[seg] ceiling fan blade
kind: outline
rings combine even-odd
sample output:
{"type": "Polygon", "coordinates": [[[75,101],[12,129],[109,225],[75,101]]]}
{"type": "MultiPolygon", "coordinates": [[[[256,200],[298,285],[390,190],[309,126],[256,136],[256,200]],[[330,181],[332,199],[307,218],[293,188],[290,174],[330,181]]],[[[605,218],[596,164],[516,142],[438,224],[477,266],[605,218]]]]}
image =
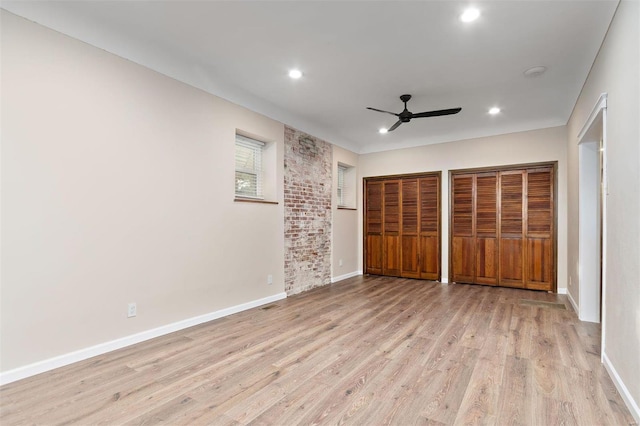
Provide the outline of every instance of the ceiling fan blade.
{"type": "Polygon", "coordinates": [[[387,132],[390,132],[394,130],[402,124],[402,121],[400,120],[398,120],[395,124],[388,129],[387,132]]]}
{"type": "Polygon", "coordinates": [[[391,112],[378,109],[370,107],[367,107],[367,109],[379,112],[390,114],[395,116],[399,116],[399,114],[391,112]]]}
{"type": "Polygon", "coordinates": [[[456,114],[460,112],[462,108],[454,108],[452,109],[447,109],[431,111],[412,114],[411,118],[414,118],[431,117],[449,115],[456,114]]]}

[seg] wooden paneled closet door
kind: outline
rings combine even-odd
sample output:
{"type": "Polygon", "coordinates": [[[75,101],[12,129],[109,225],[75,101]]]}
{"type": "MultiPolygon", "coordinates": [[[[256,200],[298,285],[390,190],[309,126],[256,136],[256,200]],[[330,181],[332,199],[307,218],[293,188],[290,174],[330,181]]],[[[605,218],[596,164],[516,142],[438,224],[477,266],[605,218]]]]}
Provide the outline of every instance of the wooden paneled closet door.
{"type": "Polygon", "coordinates": [[[418,179],[418,186],[420,203],[419,216],[419,277],[423,279],[434,280],[440,280],[440,213],[441,209],[440,202],[440,175],[436,174],[418,179]]]}
{"type": "Polygon", "coordinates": [[[526,240],[525,255],[527,268],[525,276],[525,287],[531,289],[547,290],[552,288],[555,274],[554,263],[555,256],[554,251],[554,196],[553,187],[554,177],[552,168],[542,168],[527,171],[526,191],[527,195],[526,214],[526,240]]]}
{"type": "Polygon", "coordinates": [[[500,244],[499,248],[500,258],[500,284],[511,287],[524,287],[524,276],[523,272],[524,258],[524,237],[523,202],[524,192],[523,188],[525,172],[519,170],[502,172],[500,174],[500,244]]]}
{"type": "Polygon", "coordinates": [[[498,174],[495,172],[480,173],[475,176],[476,180],[475,215],[475,234],[476,238],[475,245],[475,282],[482,284],[495,285],[498,283],[498,248],[499,244],[498,235],[498,206],[497,202],[498,186],[498,174]]]}
{"type": "Polygon", "coordinates": [[[402,205],[402,220],[401,253],[402,265],[401,276],[411,278],[420,278],[420,272],[419,263],[420,263],[418,246],[419,246],[419,202],[418,179],[413,178],[411,179],[402,179],[401,183],[402,205]]]}
{"type": "Polygon", "coordinates": [[[452,220],[451,226],[452,238],[451,247],[452,273],[453,281],[460,282],[475,282],[475,252],[474,199],[475,175],[471,174],[463,174],[459,175],[454,175],[451,180],[452,206],[452,220]]]}
{"type": "Polygon", "coordinates": [[[401,262],[400,239],[400,180],[383,181],[383,268],[382,275],[400,276],[401,271],[400,260],[401,262]]]}
{"type": "Polygon", "coordinates": [[[365,273],[375,274],[434,280],[440,280],[440,173],[435,173],[374,178],[365,179],[365,273]]]}
{"type": "Polygon", "coordinates": [[[382,182],[371,182],[366,185],[365,192],[365,209],[367,213],[365,217],[365,231],[366,273],[373,274],[382,274],[383,270],[382,220],[383,200],[382,194],[383,186],[382,182]]]}
{"type": "Polygon", "coordinates": [[[555,284],[555,237],[554,166],[534,167],[529,168],[455,173],[451,175],[451,279],[456,282],[474,283],[552,291],[555,284]]]}

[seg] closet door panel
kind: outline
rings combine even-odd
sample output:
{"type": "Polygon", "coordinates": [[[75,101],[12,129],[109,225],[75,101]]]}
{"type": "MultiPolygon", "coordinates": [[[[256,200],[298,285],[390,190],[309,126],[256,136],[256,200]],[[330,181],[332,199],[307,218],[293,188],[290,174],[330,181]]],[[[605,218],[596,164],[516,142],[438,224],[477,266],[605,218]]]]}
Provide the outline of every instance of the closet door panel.
{"type": "Polygon", "coordinates": [[[552,290],[555,278],[553,243],[554,208],[553,193],[553,168],[529,170],[527,174],[527,227],[526,232],[527,236],[526,255],[527,270],[525,287],[533,289],[552,290]]]}
{"type": "Polygon", "coordinates": [[[365,229],[366,268],[365,272],[371,274],[381,274],[383,269],[382,264],[383,259],[382,252],[382,192],[383,186],[381,182],[368,182],[366,186],[365,195],[366,198],[365,203],[366,212],[365,229]]]}
{"type": "Polygon", "coordinates": [[[383,275],[400,276],[401,270],[400,260],[401,258],[400,233],[400,180],[384,181],[383,183],[383,275]]]}
{"type": "Polygon", "coordinates": [[[402,179],[401,184],[402,225],[401,248],[401,253],[402,265],[401,276],[411,278],[416,278],[420,277],[419,262],[419,204],[418,181],[417,177],[410,179],[402,179]]]}
{"type": "Polygon", "coordinates": [[[476,176],[476,205],[475,209],[476,223],[476,275],[475,279],[477,283],[495,285],[498,281],[498,205],[497,207],[498,182],[497,173],[493,172],[491,173],[481,173],[476,176]]]}
{"type": "Polygon", "coordinates": [[[523,203],[524,193],[523,189],[524,171],[506,171],[500,173],[500,244],[499,248],[500,258],[500,278],[499,283],[506,286],[519,287],[524,287],[524,275],[523,266],[524,262],[523,215],[523,203]]]}
{"type": "Polygon", "coordinates": [[[408,236],[402,235],[402,265],[401,276],[409,278],[418,278],[420,274],[419,267],[418,244],[419,243],[418,236],[408,236]]]}
{"type": "Polygon", "coordinates": [[[400,237],[396,235],[385,235],[383,241],[383,275],[392,276],[400,276],[400,237]]]}
{"type": "Polygon", "coordinates": [[[461,237],[470,237],[474,235],[473,222],[473,187],[474,177],[470,175],[453,176],[452,182],[453,198],[453,235],[461,237]]]}
{"type": "Polygon", "coordinates": [[[453,281],[458,282],[475,282],[475,265],[474,210],[473,205],[474,195],[474,175],[454,175],[452,179],[452,251],[451,253],[453,269],[453,281]]]}
{"type": "Polygon", "coordinates": [[[501,275],[500,284],[504,286],[515,287],[524,287],[523,276],[523,254],[524,248],[522,239],[502,238],[500,248],[500,265],[501,275]]]}
{"type": "Polygon", "coordinates": [[[421,245],[420,243],[421,251],[421,265],[420,278],[431,280],[440,280],[440,262],[439,237],[437,236],[432,237],[428,236],[420,236],[421,245]]]}
{"type": "Polygon", "coordinates": [[[523,172],[519,171],[513,172],[502,172],[500,178],[501,201],[500,212],[500,225],[501,235],[516,236],[521,238],[523,231],[523,172]]]}
{"type": "Polygon", "coordinates": [[[553,178],[551,169],[544,169],[542,170],[532,170],[527,172],[527,236],[534,237],[551,238],[553,230],[553,189],[552,184],[553,178]]]}
{"type": "Polygon", "coordinates": [[[420,262],[420,278],[432,280],[441,280],[440,271],[440,174],[418,179],[418,187],[420,202],[420,221],[419,226],[420,244],[419,248],[420,262]]]}
{"type": "Polygon", "coordinates": [[[545,239],[529,238],[527,241],[528,260],[527,265],[527,280],[526,287],[531,289],[546,290],[552,290],[551,285],[553,281],[553,275],[554,273],[552,259],[553,259],[552,244],[551,239],[545,239]]]}
{"type": "Polygon", "coordinates": [[[383,242],[382,235],[368,235],[366,239],[366,262],[367,266],[366,271],[367,274],[382,274],[383,249],[382,242],[383,242]]]}
{"type": "Polygon", "coordinates": [[[474,270],[475,252],[472,238],[460,237],[453,237],[452,242],[452,258],[456,260],[453,263],[453,279],[455,282],[470,283],[474,283],[474,270]]]}
{"type": "Polygon", "coordinates": [[[476,270],[476,278],[475,282],[482,284],[495,285],[497,284],[498,269],[498,242],[496,238],[488,238],[476,237],[476,270]]]}

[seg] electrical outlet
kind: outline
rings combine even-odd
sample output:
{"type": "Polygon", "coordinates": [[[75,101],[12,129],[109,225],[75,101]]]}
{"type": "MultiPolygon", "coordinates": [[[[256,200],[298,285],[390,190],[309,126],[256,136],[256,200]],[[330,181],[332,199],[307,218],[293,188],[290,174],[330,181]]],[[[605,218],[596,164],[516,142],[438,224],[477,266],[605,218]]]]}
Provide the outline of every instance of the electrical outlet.
{"type": "Polygon", "coordinates": [[[339,259],[339,267],[342,267],[343,265],[343,259],[339,259]]]}
{"type": "Polygon", "coordinates": [[[128,304],[128,308],[127,315],[128,318],[133,317],[135,317],[137,314],[137,306],[135,302],[133,302],[128,304]]]}
{"type": "Polygon", "coordinates": [[[273,285],[273,277],[270,273],[267,277],[267,284],[271,285],[272,283],[273,285]]]}

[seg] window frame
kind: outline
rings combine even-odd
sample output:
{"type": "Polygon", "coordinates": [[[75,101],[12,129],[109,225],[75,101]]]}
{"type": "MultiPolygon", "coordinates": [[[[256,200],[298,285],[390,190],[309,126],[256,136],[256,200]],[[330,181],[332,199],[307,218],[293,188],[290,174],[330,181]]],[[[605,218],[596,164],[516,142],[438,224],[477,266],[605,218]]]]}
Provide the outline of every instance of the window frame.
{"type": "Polygon", "coordinates": [[[346,185],[345,184],[345,175],[348,170],[348,166],[343,165],[338,163],[337,174],[337,206],[341,208],[348,207],[346,203],[345,196],[346,185]]]}
{"type": "Polygon", "coordinates": [[[266,143],[256,139],[236,133],[235,144],[234,189],[235,198],[257,200],[264,200],[264,161],[263,156],[266,143]],[[255,190],[250,193],[242,192],[238,192],[238,173],[242,173],[247,175],[254,176],[255,182],[253,186],[255,190]],[[238,167],[238,147],[253,150],[253,167],[238,167]]]}

